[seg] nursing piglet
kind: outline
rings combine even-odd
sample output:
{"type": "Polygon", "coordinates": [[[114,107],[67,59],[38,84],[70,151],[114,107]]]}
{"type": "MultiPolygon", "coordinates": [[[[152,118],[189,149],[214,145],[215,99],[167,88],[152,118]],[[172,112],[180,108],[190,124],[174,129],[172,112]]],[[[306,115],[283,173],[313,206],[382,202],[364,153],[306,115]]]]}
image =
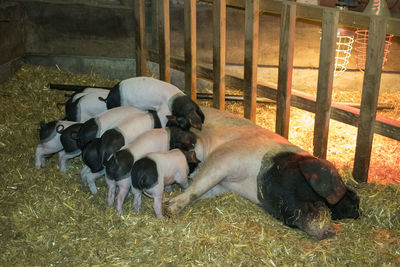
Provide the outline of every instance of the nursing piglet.
{"type": "Polygon", "coordinates": [[[90,168],[90,171],[85,170],[82,174],[82,180],[84,184],[88,184],[90,189],[94,195],[97,191],[95,184],[96,179],[104,174],[104,163],[111,157],[113,153],[117,151],[126,144],[132,141],[140,135],[152,129],[164,127],[161,123],[156,112],[150,111],[149,113],[139,114],[129,117],[118,123],[115,127],[104,132],[100,139],[95,139],[95,141],[90,143],[83,149],[82,158],[86,166],[90,168]]]}
{"type": "Polygon", "coordinates": [[[162,220],[162,199],[164,187],[176,183],[185,188],[189,187],[187,178],[189,174],[189,169],[188,162],[193,163],[199,163],[193,150],[189,152],[176,149],[174,149],[167,152],[154,153],[150,153],[145,157],[134,163],[131,174],[132,189],[134,194],[134,210],[139,211],[141,204],[141,198],[142,192],[154,199],[153,207],[157,218],[162,220]]]}
{"type": "Polygon", "coordinates": [[[119,192],[117,198],[117,211],[122,213],[122,205],[131,185],[131,177],[130,179],[131,170],[135,160],[144,156],[145,154],[153,152],[166,152],[171,149],[178,148],[184,150],[188,150],[193,149],[197,139],[196,135],[190,131],[184,131],[177,127],[169,127],[171,128],[153,129],[142,134],[133,141],[126,145],[120,150],[115,153],[105,164],[106,174],[106,179],[108,187],[108,204],[109,206],[113,205],[115,196],[116,188],[119,187],[119,192]]]}
{"type": "Polygon", "coordinates": [[[98,98],[105,98],[109,94],[110,90],[106,89],[96,88],[87,88],[82,91],[74,93],[65,104],[66,120],[72,121],[83,122],[87,121],[89,119],[94,117],[107,110],[106,104],[98,98]]]}
{"type": "Polygon", "coordinates": [[[82,124],[80,123],[69,121],[53,121],[48,123],[40,122],[40,129],[39,131],[40,143],[37,147],[35,153],[35,167],[38,169],[45,166],[45,156],[53,154],[59,152],[59,167],[61,172],[66,172],[67,160],[74,157],[78,156],[81,152],[74,138],[75,137],[73,133],[77,132],[80,128],[82,124]]]}
{"type": "Polygon", "coordinates": [[[148,112],[134,107],[128,106],[124,107],[119,107],[112,109],[106,111],[93,118],[90,119],[83,124],[79,131],[77,135],[77,142],[80,149],[82,149],[91,141],[96,138],[99,138],[106,131],[116,126],[120,122],[124,120],[137,114],[144,114],[148,112]]]}
{"type": "Polygon", "coordinates": [[[169,116],[172,114],[183,129],[188,130],[191,126],[200,130],[205,118],[203,113],[197,104],[175,86],[169,83],[149,77],[136,77],[124,80],[119,83],[112,88],[106,100],[108,110],[109,109],[120,106],[134,106],[140,109],[147,110],[156,110],[161,117],[169,116]]]}

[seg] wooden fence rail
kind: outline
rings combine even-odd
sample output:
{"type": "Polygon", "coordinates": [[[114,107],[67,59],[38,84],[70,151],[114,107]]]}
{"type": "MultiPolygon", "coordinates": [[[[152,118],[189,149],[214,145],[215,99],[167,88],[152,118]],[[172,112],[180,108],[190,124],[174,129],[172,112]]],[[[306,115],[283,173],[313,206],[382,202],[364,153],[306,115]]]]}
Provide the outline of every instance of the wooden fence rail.
{"type": "MultiPolygon", "coordinates": [[[[386,18],[349,11],[341,11],[337,9],[303,4],[287,1],[265,0],[200,0],[213,4],[214,33],[213,50],[213,69],[196,64],[196,0],[185,0],[184,10],[185,34],[185,59],[171,58],[169,51],[169,17],[168,0],[155,1],[158,9],[159,52],[148,50],[149,60],[160,63],[160,78],[169,82],[169,67],[185,72],[185,88],[192,98],[196,100],[196,77],[213,80],[213,106],[224,110],[225,104],[225,86],[243,89],[245,117],[255,121],[256,95],[277,101],[276,132],[285,137],[288,136],[290,105],[316,114],[314,130],[314,155],[322,158],[326,157],[330,118],[358,127],[357,141],[353,175],[359,181],[367,182],[373,135],[377,133],[400,141],[400,122],[376,115],[383,58],[383,51],[386,33],[400,35],[400,19],[386,18]],[[368,44],[361,105],[360,109],[350,107],[331,102],[337,29],[339,24],[346,26],[368,28],[374,37],[368,40],[368,44]],[[322,33],[318,74],[317,97],[298,92],[292,90],[294,35],[296,18],[322,21],[322,33]],[[281,25],[278,82],[278,87],[257,83],[257,66],[259,26],[259,15],[265,12],[281,15],[281,25]],[[245,50],[244,79],[225,74],[226,28],[226,6],[245,9],[245,50]]],[[[144,0],[135,0],[136,44],[137,75],[145,75],[146,48],[144,42],[144,0]]]]}

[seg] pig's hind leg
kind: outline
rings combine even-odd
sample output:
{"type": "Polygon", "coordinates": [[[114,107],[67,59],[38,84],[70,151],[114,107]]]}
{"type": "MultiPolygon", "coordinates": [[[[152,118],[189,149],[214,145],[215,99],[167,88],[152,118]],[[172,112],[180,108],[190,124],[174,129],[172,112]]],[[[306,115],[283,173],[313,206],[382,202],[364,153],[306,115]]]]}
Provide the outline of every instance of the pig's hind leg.
{"type": "Polygon", "coordinates": [[[131,186],[134,196],[133,203],[134,210],[137,212],[139,212],[141,205],[141,203],[142,191],[135,188],[131,186]]]}
{"type": "Polygon", "coordinates": [[[67,161],[72,158],[73,158],[81,154],[81,151],[77,151],[70,153],[66,153],[65,150],[63,150],[58,153],[59,159],[59,168],[60,172],[65,173],[66,173],[67,167],[67,161]]]}
{"type": "Polygon", "coordinates": [[[36,148],[35,155],[35,167],[38,169],[42,168],[40,167],[45,167],[45,157],[46,155],[50,155],[58,152],[63,149],[61,142],[60,142],[56,140],[51,140],[51,141],[44,143],[39,144],[36,148]]]}
{"type": "Polygon", "coordinates": [[[100,171],[95,173],[89,172],[91,173],[86,174],[86,179],[90,190],[92,194],[96,194],[97,192],[97,188],[95,182],[95,181],[97,178],[102,176],[105,172],[104,168],[103,170],[100,171]]]}
{"type": "Polygon", "coordinates": [[[38,169],[42,168],[40,167],[45,167],[45,160],[44,155],[45,155],[43,146],[44,145],[40,144],[36,147],[35,156],[35,167],[38,169]]]}
{"type": "Polygon", "coordinates": [[[89,167],[86,165],[85,164],[80,173],[81,175],[82,184],[85,186],[87,186],[88,185],[87,180],[87,174],[89,174],[91,172],[89,167]]]}
{"type": "Polygon", "coordinates": [[[115,197],[116,185],[116,181],[111,179],[108,179],[106,174],[106,181],[108,189],[108,193],[107,202],[109,207],[113,205],[115,197]]]}
{"type": "Polygon", "coordinates": [[[122,206],[125,199],[129,192],[129,191],[131,184],[131,179],[132,178],[128,177],[117,182],[117,183],[119,190],[117,198],[117,210],[121,215],[122,213],[122,206]]]}
{"type": "Polygon", "coordinates": [[[153,208],[155,212],[157,218],[159,219],[163,219],[162,210],[162,194],[161,192],[161,196],[158,196],[154,197],[153,208]]]}

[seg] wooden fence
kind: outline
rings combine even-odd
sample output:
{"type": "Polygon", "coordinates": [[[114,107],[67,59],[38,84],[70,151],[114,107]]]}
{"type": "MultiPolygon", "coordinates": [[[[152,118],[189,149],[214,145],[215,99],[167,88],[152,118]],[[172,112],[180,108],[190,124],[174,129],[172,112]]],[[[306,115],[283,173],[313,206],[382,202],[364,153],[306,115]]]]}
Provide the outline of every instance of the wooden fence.
{"type": "Polygon", "coordinates": [[[314,138],[314,155],[321,158],[326,158],[330,118],[354,126],[358,127],[353,175],[358,181],[367,182],[372,145],[373,135],[375,133],[400,141],[400,122],[380,116],[376,116],[377,105],[384,53],[385,34],[389,32],[400,37],[400,19],[383,17],[325,7],[315,6],[286,1],[264,0],[201,0],[213,4],[213,69],[196,65],[196,4],[196,0],[184,0],[185,59],[170,58],[169,8],[169,0],[153,0],[157,7],[157,27],[159,35],[159,53],[147,51],[145,44],[145,0],[135,0],[136,46],[136,64],[137,76],[147,75],[146,65],[147,55],[149,60],[159,63],[160,79],[170,82],[170,67],[185,72],[185,90],[196,101],[196,77],[213,80],[213,106],[220,109],[225,109],[225,85],[244,90],[244,116],[255,122],[257,95],[277,101],[276,122],[276,133],[288,138],[290,105],[316,114],[315,115],[314,138]],[[360,109],[331,103],[337,31],[338,24],[369,29],[369,36],[360,109]],[[293,66],[294,35],[297,17],[322,22],[322,33],[316,98],[305,94],[291,91],[293,66]],[[281,15],[279,58],[278,83],[277,88],[257,83],[259,20],[259,14],[265,12],[281,15]],[[226,28],[226,6],[243,9],[245,13],[245,46],[244,79],[225,75],[226,28]]]}

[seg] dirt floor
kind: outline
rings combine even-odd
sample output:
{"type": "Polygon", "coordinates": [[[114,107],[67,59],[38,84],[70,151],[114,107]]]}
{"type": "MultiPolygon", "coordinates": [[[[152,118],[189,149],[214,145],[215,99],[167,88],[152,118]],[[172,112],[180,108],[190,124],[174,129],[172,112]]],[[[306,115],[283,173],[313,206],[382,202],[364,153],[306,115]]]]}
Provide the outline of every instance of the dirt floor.
{"type": "MultiPolygon", "coordinates": [[[[360,197],[361,217],[357,220],[344,220],[335,222],[336,237],[320,241],[309,238],[304,232],[284,226],[255,205],[232,193],[196,202],[175,216],[158,221],[153,214],[151,199],[145,198],[139,215],[132,210],[132,197],[128,197],[123,208],[124,215],[119,217],[114,208],[106,208],[106,185],[103,179],[97,181],[98,194],[92,196],[87,188],[82,186],[79,173],[83,165],[79,157],[70,161],[66,174],[58,172],[58,162],[56,154],[50,157],[45,168],[38,170],[34,168],[34,152],[39,140],[37,131],[41,120],[50,121],[62,118],[65,112],[57,107],[57,103],[66,101],[65,92],[49,90],[48,83],[86,84],[111,87],[115,82],[93,75],[78,75],[62,72],[56,69],[25,65],[8,82],[0,85],[0,217],[0,266],[159,266],[376,266],[398,266],[400,262],[400,187],[396,185],[358,184],[354,181],[348,168],[338,168],[347,185],[355,190],[360,197]]],[[[336,165],[351,165],[351,144],[354,140],[355,129],[349,130],[347,126],[332,121],[331,128],[338,128],[330,137],[330,156],[336,165]],[[350,138],[342,136],[349,133],[350,138]]],[[[312,145],[307,141],[312,129],[312,116],[294,109],[291,119],[291,140],[307,149],[312,145]]],[[[388,162],[387,154],[399,156],[398,141],[390,144],[383,143],[374,150],[374,161],[394,170],[398,161],[388,162]]],[[[258,124],[273,129],[275,107],[270,105],[257,105],[258,124]]],[[[226,108],[231,111],[242,113],[241,103],[229,103],[226,108]]],[[[177,186],[175,193],[165,193],[165,197],[170,197],[179,193],[177,186]]],[[[376,145],[382,137],[375,137],[376,145]]],[[[205,105],[209,105],[208,101],[200,101],[205,105]]],[[[385,179],[387,171],[382,174],[385,179]]]]}

